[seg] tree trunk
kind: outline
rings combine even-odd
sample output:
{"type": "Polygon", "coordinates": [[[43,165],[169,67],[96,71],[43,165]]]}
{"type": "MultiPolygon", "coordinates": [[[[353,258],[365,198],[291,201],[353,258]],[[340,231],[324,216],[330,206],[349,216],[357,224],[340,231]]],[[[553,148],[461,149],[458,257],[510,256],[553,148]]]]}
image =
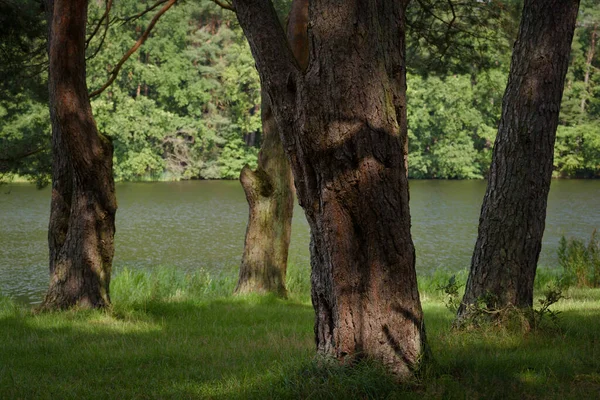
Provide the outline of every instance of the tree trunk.
{"type": "Polygon", "coordinates": [[[263,86],[269,95],[284,147],[290,159],[300,205],[304,208],[311,230],[312,299],[316,314],[315,333],[318,353],[346,361],[366,357],[379,360],[402,379],[411,377],[425,353],[425,332],[415,273],[415,255],[410,229],[408,184],[404,162],[405,124],[405,31],[404,18],[406,1],[346,1],[342,5],[332,0],[310,2],[308,38],[310,59],[306,72],[297,64],[278,24],[271,2],[267,0],[234,0],[238,18],[251,45],[263,86]]]}
{"type": "Polygon", "coordinates": [[[103,307],[110,304],[109,286],[114,246],[114,219],[117,206],[112,171],[112,145],[108,139],[98,133],[92,114],[85,79],[85,26],[87,18],[87,0],[48,0],[49,24],[49,76],[50,110],[52,122],[53,174],[51,208],[49,229],[50,271],[50,284],[42,307],[48,309],[60,309],[73,306],[90,307],[103,307]]]}
{"type": "Polygon", "coordinates": [[[584,114],[587,100],[589,94],[588,92],[591,68],[592,67],[592,63],[595,53],[596,40],[598,24],[596,23],[593,28],[591,35],[591,40],[590,47],[586,59],[584,81],[584,88],[580,107],[582,114],[584,114]]]}
{"type": "MultiPolygon", "coordinates": [[[[263,140],[259,157],[257,170],[253,171],[246,166],[241,172],[240,178],[249,206],[249,218],[239,279],[234,293],[243,293],[256,292],[260,293],[273,292],[283,297],[287,296],[285,282],[293,212],[293,183],[291,169],[280,138],[267,94],[262,92],[261,114],[263,131],[263,140]]],[[[301,68],[306,68],[308,60],[308,43],[307,38],[308,0],[293,0],[288,18],[287,37],[295,58],[301,68]]]]}
{"type": "Polygon", "coordinates": [[[533,307],[533,286],[545,223],[547,201],[553,165],[553,150],[560,106],[579,1],[575,0],[526,0],[517,41],[514,47],[509,79],[503,102],[502,115],[494,148],[489,180],[479,222],[479,230],[464,298],[458,313],[459,320],[469,315],[471,305],[483,296],[489,300],[487,306],[495,308],[510,305],[518,307],[533,307]]]}
{"type": "Polygon", "coordinates": [[[267,98],[263,95],[261,110],[263,133],[263,139],[259,156],[257,169],[253,172],[247,165],[241,170],[240,178],[249,206],[249,219],[245,238],[244,251],[235,293],[248,293],[253,292],[264,293],[271,292],[283,297],[287,296],[285,282],[294,203],[291,172],[267,98]]]}

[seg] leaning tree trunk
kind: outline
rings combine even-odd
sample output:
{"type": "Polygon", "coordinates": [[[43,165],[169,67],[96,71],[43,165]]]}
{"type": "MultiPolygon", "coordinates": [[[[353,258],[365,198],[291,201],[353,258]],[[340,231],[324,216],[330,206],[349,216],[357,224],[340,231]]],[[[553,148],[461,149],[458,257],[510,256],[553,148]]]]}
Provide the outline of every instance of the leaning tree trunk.
{"type": "Polygon", "coordinates": [[[503,101],[502,116],[494,148],[489,180],[481,212],[478,237],[475,247],[465,294],[458,312],[459,321],[469,315],[472,305],[480,298],[487,298],[489,307],[496,308],[510,305],[518,307],[533,307],[533,286],[545,223],[547,201],[553,165],[553,150],[561,100],[578,9],[579,0],[526,0],[517,41],[514,47],[509,80],[503,101]]]}
{"type": "Polygon", "coordinates": [[[405,124],[404,98],[405,92],[405,8],[408,1],[358,0],[343,2],[328,0],[310,2],[308,37],[310,60],[305,73],[295,61],[269,0],[234,0],[239,21],[249,40],[263,84],[269,96],[285,149],[290,159],[299,202],[304,209],[311,229],[312,298],[316,314],[315,333],[318,353],[345,361],[366,357],[378,360],[401,378],[411,377],[425,353],[425,333],[415,271],[415,255],[410,229],[408,184],[404,162],[405,124]]]}
{"type": "MultiPolygon", "coordinates": [[[[258,161],[258,167],[254,172],[247,166],[241,171],[240,178],[249,206],[249,217],[239,278],[235,291],[236,293],[263,292],[273,292],[283,297],[287,296],[285,282],[293,212],[293,193],[291,169],[282,145],[280,137],[267,94],[263,92],[261,110],[263,133],[263,139],[258,161]]],[[[308,60],[308,45],[306,31],[308,12],[308,0],[293,0],[288,20],[287,37],[294,56],[302,69],[306,68],[308,60]]]]}
{"type": "Polygon", "coordinates": [[[258,168],[253,172],[247,165],[241,170],[240,178],[249,206],[249,217],[246,234],[242,261],[235,293],[274,293],[283,297],[287,296],[285,282],[294,203],[291,170],[283,149],[268,99],[263,95],[261,110],[263,133],[263,139],[258,161],[258,168]]]}
{"type": "Polygon", "coordinates": [[[114,220],[117,207],[112,172],[112,145],[108,139],[98,133],[92,114],[86,84],[85,57],[85,27],[87,19],[87,0],[48,0],[49,24],[49,79],[50,107],[52,123],[53,173],[51,212],[49,227],[50,273],[50,284],[42,307],[51,309],[75,306],[88,307],[103,307],[110,304],[109,286],[114,246],[114,220]]]}

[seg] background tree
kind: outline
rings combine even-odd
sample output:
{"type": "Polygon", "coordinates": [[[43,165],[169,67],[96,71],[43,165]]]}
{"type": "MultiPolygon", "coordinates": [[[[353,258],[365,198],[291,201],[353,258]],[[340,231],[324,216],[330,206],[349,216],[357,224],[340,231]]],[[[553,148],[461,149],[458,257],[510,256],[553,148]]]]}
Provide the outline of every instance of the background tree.
{"type": "Polygon", "coordinates": [[[285,283],[294,203],[293,184],[290,165],[286,157],[268,99],[264,95],[261,109],[262,119],[262,142],[256,170],[252,170],[249,166],[245,166],[240,173],[240,180],[249,205],[249,218],[245,237],[243,254],[235,293],[270,292],[286,297],[287,292],[285,283]]]}
{"type": "Polygon", "coordinates": [[[555,176],[566,177],[579,177],[588,178],[600,176],[600,73],[598,73],[600,65],[600,6],[596,1],[582,0],[580,7],[580,13],[573,41],[571,57],[561,112],[554,155],[555,176]]]}
{"type": "Polygon", "coordinates": [[[0,52],[2,59],[0,66],[0,183],[14,173],[29,177],[40,186],[47,184],[50,174],[51,164],[49,148],[50,144],[47,81],[41,73],[47,66],[46,43],[46,21],[41,1],[33,0],[0,0],[0,52]]]}
{"type": "MultiPolygon", "coordinates": [[[[273,292],[282,296],[286,295],[285,281],[294,202],[294,194],[291,169],[282,145],[281,139],[267,94],[263,92],[261,109],[263,139],[259,156],[257,169],[253,171],[246,166],[239,176],[249,204],[250,211],[244,246],[244,250],[236,293],[253,292],[273,292]]],[[[308,0],[293,0],[288,17],[287,28],[287,37],[292,51],[300,68],[304,70],[308,63],[308,41],[307,34],[308,12],[308,0]]]]}
{"type": "MultiPolygon", "coordinates": [[[[250,52],[242,32],[234,23],[234,17],[208,0],[200,2],[183,2],[170,9],[155,27],[143,47],[122,68],[112,87],[92,102],[99,127],[112,138],[115,146],[115,175],[117,180],[224,179],[236,179],[245,163],[255,168],[260,138],[260,85],[250,52]]],[[[130,21],[127,17],[141,12],[148,6],[139,2],[119,1],[113,9],[115,23],[110,26],[103,50],[94,58],[89,60],[89,87],[98,87],[105,81],[106,71],[129,47],[150,22],[151,13],[130,21]]]]}
{"type": "MultiPolygon", "coordinates": [[[[101,131],[113,139],[115,178],[120,181],[198,179],[237,179],[244,164],[255,169],[261,140],[260,84],[249,48],[238,24],[231,12],[225,12],[209,0],[177,3],[152,31],[145,44],[122,68],[109,90],[92,100],[94,116],[101,131]]],[[[491,153],[501,113],[501,97],[506,85],[512,48],[518,29],[522,0],[497,0],[489,2],[467,2],[421,0],[411,2],[407,11],[407,68],[411,76],[408,87],[410,178],[477,179],[488,175],[491,153]]],[[[4,32],[19,32],[19,39],[1,40],[7,58],[0,69],[21,72],[4,74],[4,87],[11,86],[10,96],[0,96],[0,171],[6,180],[16,175],[43,183],[48,180],[50,169],[50,128],[45,77],[31,74],[45,57],[44,34],[26,33],[30,30],[45,32],[44,19],[37,16],[41,29],[32,22],[21,23],[40,13],[35,1],[3,0],[0,4],[10,5],[12,11],[2,14],[4,32]],[[42,60],[31,56],[31,50],[41,48],[42,60]],[[41,89],[22,90],[23,83],[41,89]],[[23,41],[30,44],[12,46],[23,41]]],[[[585,0],[581,5],[581,18],[576,29],[555,148],[554,177],[600,177],[600,143],[598,94],[599,40],[592,47],[593,27],[598,21],[597,2],[585,0]],[[584,113],[580,108],[585,97],[584,113]]],[[[156,2],[120,0],[112,3],[110,23],[105,37],[103,22],[87,49],[88,86],[94,90],[105,83],[108,72],[147,27],[154,13],[142,13],[156,2]]],[[[89,3],[88,36],[95,30],[104,11],[104,2],[89,3]]],[[[274,5],[280,17],[287,14],[288,2],[281,0],[274,5]]]]}
{"type": "Polygon", "coordinates": [[[491,162],[491,151],[500,117],[500,104],[510,61],[509,51],[515,38],[518,25],[518,1],[468,2],[418,0],[410,3],[407,13],[408,34],[407,65],[410,75],[408,79],[409,145],[410,161],[409,178],[469,179],[480,179],[486,176],[491,162]]]}
{"type": "Polygon", "coordinates": [[[553,168],[552,157],[562,95],[579,4],[579,0],[525,0],[518,38],[514,47],[508,83],[503,101],[502,116],[495,143],[489,180],[481,212],[478,235],[464,298],[458,311],[459,320],[468,316],[472,305],[482,298],[486,299],[488,307],[494,308],[512,305],[519,307],[533,307],[533,286],[545,223],[547,200],[553,168]]]}
{"type": "Polygon", "coordinates": [[[311,2],[309,8],[309,30],[310,58],[306,72],[297,64],[270,0],[237,0],[232,3],[251,46],[264,87],[269,97],[286,152],[290,158],[298,197],[311,229],[312,299],[316,314],[315,333],[318,352],[342,360],[370,357],[380,361],[401,378],[409,378],[418,367],[425,350],[425,335],[414,265],[414,249],[411,237],[406,171],[403,159],[406,136],[405,70],[404,59],[404,22],[406,2],[370,1],[347,1],[342,8],[334,1],[311,2]]]}

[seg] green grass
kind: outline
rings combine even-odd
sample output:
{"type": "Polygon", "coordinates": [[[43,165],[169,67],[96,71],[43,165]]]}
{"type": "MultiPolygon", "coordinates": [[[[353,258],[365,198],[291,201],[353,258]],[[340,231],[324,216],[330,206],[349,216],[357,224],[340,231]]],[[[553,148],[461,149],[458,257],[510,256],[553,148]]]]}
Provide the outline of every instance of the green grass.
{"type": "Polygon", "coordinates": [[[425,369],[419,379],[409,385],[400,386],[377,365],[365,362],[353,367],[335,365],[314,360],[313,312],[308,295],[309,280],[305,272],[292,266],[289,272],[290,299],[282,300],[269,296],[230,296],[236,280],[232,275],[212,277],[204,272],[186,275],[164,267],[151,272],[124,270],[114,278],[112,286],[113,308],[107,311],[70,311],[58,313],[36,314],[0,297],[0,399],[130,399],[166,399],[205,398],[228,399],[287,399],[463,398],[508,399],[539,398],[599,398],[600,387],[600,289],[570,289],[554,309],[560,311],[560,327],[528,332],[489,327],[476,331],[456,331],[451,329],[453,315],[442,304],[442,296],[434,287],[446,282],[450,275],[441,273],[420,280],[429,343],[436,363],[425,369]]]}

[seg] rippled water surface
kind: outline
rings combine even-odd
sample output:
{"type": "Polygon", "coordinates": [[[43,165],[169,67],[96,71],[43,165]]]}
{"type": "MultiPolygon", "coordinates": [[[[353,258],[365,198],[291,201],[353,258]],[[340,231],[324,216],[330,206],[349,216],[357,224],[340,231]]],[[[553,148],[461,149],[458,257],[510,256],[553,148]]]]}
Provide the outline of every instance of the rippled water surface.
{"type": "MultiPolygon", "coordinates": [[[[248,211],[243,191],[237,181],[194,181],[165,183],[125,183],[117,185],[118,203],[116,245],[114,263],[116,272],[124,266],[144,268],[162,265],[173,266],[189,271],[201,268],[215,271],[235,268],[240,262],[248,211]]],[[[420,273],[427,273],[439,268],[454,270],[468,267],[476,236],[478,216],[485,187],[485,181],[410,181],[412,232],[417,251],[417,268],[420,273]]],[[[48,281],[47,262],[48,253],[46,240],[50,198],[50,189],[37,190],[33,185],[13,184],[0,187],[0,291],[23,302],[36,303],[40,301],[48,281]]],[[[556,267],[556,249],[561,235],[588,238],[594,228],[600,228],[600,181],[554,181],[551,188],[546,228],[540,265],[556,267]]],[[[296,207],[292,231],[290,263],[309,266],[308,246],[309,238],[308,226],[301,209],[296,207]]]]}

